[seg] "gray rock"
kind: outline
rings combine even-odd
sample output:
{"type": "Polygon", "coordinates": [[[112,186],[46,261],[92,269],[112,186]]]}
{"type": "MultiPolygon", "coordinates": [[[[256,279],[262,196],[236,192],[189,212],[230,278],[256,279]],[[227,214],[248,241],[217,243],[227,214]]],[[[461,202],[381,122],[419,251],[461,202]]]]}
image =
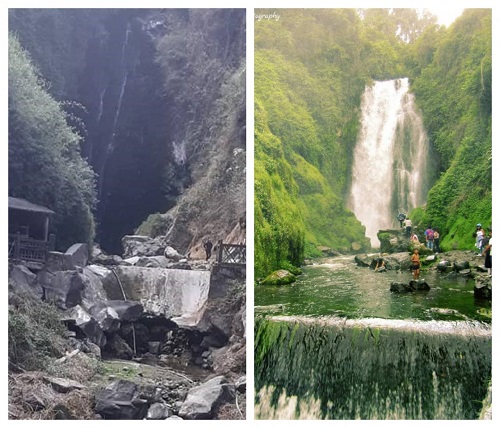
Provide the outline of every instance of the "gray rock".
{"type": "Polygon", "coordinates": [[[457,272],[459,272],[465,269],[469,269],[470,267],[470,265],[468,261],[459,261],[453,263],[454,270],[457,272]]]}
{"type": "Polygon", "coordinates": [[[91,315],[95,318],[104,332],[109,333],[114,333],[120,329],[120,318],[116,310],[111,307],[101,307],[102,304],[98,304],[91,306],[90,311],[91,315]]]}
{"type": "Polygon", "coordinates": [[[76,243],[71,246],[64,254],[69,257],[73,266],[76,267],[84,267],[87,265],[89,257],[89,252],[88,245],[84,243],[76,243]]]}
{"type": "Polygon", "coordinates": [[[43,297],[43,289],[37,281],[37,276],[30,271],[26,266],[22,265],[13,265],[9,267],[9,288],[15,290],[16,292],[27,293],[35,296],[39,298],[43,297]]]}
{"type": "Polygon", "coordinates": [[[164,420],[170,417],[170,413],[169,409],[167,405],[163,403],[153,403],[149,408],[147,414],[146,419],[151,420],[164,420]]]}
{"type": "Polygon", "coordinates": [[[139,302],[128,300],[109,300],[105,302],[98,302],[92,306],[90,310],[92,314],[97,314],[106,309],[108,310],[108,314],[114,316],[115,313],[119,322],[131,322],[135,321],[143,314],[144,310],[143,306],[139,302]]]}
{"type": "Polygon", "coordinates": [[[78,382],[69,379],[44,376],[44,381],[51,385],[54,390],[60,393],[67,393],[74,390],[80,390],[85,389],[85,386],[78,382]]]}
{"type": "Polygon", "coordinates": [[[95,411],[105,419],[118,420],[133,420],[142,419],[146,416],[148,408],[148,401],[140,398],[141,392],[139,386],[132,382],[125,380],[117,380],[108,385],[96,395],[96,402],[95,411]]]}
{"type": "Polygon", "coordinates": [[[451,267],[451,263],[447,260],[441,260],[437,265],[437,269],[441,272],[445,272],[449,271],[451,267]]]}
{"type": "Polygon", "coordinates": [[[66,309],[81,304],[86,281],[82,273],[75,271],[59,271],[52,274],[42,270],[38,275],[38,281],[45,289],[46,299],[50,301],[54,301],[57,306],[62,309],[66,309]]]}
{"type": "Polygon", "coordinates": [[[492,298],[492,279],[491,275],[479,275],[475,278],[474,295],[477,298],[491,300],[492,298]]]}
{"type": "Polygon", "coordinates": [[[167,246],[165,249],[164,254],[165,258],[170,259],[176,261],[180,261],[185,258],[186,257],[182,255],[176,250],[172,247],[171,246],[167,246]]]}
{"type": "Polygon", "coordinates": [[[106,344],[106,337],[97,320],[84,310],[81,306],[77,305],[66,311],[66,317],[63,318],[64,321],[81,331],[89,340],[101,348],[106,344]]]}
{"type": "Polygon", "coordinates": [[[426,291],[430,290],[430,286],[429,285],[425,280],[421,279],[415,281],[414,280],[410,281],[410,288],[411,286],[414,290],[421,291],[426,291]]]}
{"type": "Polygon", "coordinates": [[[210,419],[212,418],[216,410],[222,403],[232,401],[235,395],[234,385],[229,384],[224,376],[218,376],[197,387],[190,389],[186,399],[179,410],[179,414],[182,418],[191,420],[210,419]]]}
{"type": "Polygon", "coordinates": [[[364,267],[368,267],[371,265],[372,261],[372,257],[371,257],[366,254],[357,254],[354,259],[354,260],[358,266],[364,267]]]}
{"type": "Polygon", "coordinates": [[[53,272],[69,270],[73,270],[74,266],[72,262],[71,256],[61,252],[49,251],[47,254],[46,260],[45,267],[49,272],[53,272]]]}

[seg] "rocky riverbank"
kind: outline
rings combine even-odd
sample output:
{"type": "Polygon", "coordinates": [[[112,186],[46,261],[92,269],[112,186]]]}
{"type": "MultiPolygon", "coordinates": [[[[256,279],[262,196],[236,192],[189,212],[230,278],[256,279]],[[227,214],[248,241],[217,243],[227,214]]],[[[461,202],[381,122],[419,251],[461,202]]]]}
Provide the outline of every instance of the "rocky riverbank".
{"type": "Polygon", "coordinates": [[[24,263],[9,263],[9,419],[245,419],[245,269],[224,269],[213,260],[192,259],[179,253],[159,238],[132,236],[123,239],[124,250],[123,257],[105,254],[96,247],[91,253],[84,244],[77,244],[64,253],[51,253],[47,263],[41,270],[24,263]]]}

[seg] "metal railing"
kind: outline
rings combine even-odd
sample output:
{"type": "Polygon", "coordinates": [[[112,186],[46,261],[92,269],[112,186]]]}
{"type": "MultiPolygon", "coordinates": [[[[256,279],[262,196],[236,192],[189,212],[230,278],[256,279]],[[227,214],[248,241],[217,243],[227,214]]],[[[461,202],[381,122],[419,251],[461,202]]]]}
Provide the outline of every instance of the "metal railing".
{"type": "Polygon", "coordinates": [[[216,259],[219,264],[224,265],[246,265],[246,245],[240,244],[223,244],[222,241],[219,241],[217,247],[217,255],[216,259]]]}

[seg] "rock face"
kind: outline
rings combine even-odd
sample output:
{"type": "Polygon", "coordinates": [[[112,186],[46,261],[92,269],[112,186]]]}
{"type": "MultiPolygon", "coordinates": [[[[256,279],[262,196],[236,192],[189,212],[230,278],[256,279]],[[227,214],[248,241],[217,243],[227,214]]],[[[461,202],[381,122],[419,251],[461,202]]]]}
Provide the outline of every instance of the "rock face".
{"type": "Polygon", "coordinates": [[[97,320],[88,313],[80,306],[76,305],[67,311],[67,316],[64,320],[69,326],[69,328],[80,332],[92,342],[99,346],[101,349],[106,343],[106,337],[97,320]]]}
{"type": "Polygon", "coordinates": [[[296,276],[286,270],[277,270],[264,279],[261,283],[263,285],[280,285],[278,286],[290,284],[296,281],[296,276]]]}
{"type": "Polygon", "coordinates": [[[228,383],[227,379],[223,376],[218,376],[201,385],[189,390],[186,400],[182,405],[179,411],[179,416],[185,419],[194,420],[213,418],[212,417],[218,406],[233,399],[235,395],[234,385],[228,383]]]}

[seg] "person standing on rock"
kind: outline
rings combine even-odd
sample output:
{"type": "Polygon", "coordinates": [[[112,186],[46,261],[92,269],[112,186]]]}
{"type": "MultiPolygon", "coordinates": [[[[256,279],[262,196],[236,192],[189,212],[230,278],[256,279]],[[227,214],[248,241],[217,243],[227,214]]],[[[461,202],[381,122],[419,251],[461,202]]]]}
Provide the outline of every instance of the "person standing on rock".
{"type": "Polygon", "coordinates": [[[400,228],[403,228],[403,222],[406,218],[406,215],[402,212],[400,212],[397,217],[397,218],[400,223],[400,228]]]}
{"type": "Polygon", "coordinates": [[[416,250],[415,248],[411,257],[411,268],[413,275],[413,279],[418,281],[419,277],[421,264],[417,248],[416,250]]]}
{"type": "Polygon", "coordinates": [[[440,235],[437,229],[435,229],[434,232],[434,249],[435,253],[439,253],[440,251],[439,243],[440,237],[440,235]]]}
{"type": "Polygon", "coordinates": [[[409,238],[410,238],[412,229],[412,223],[410,219],[408,218],[407,217],[404,221],[404,224],[406,232],[406,237],[409,238]]]}
{"type": "Polygon", "coordinates": [[[475,238],[476,236],[476,242],[475,246],[478,250],[478,256],[481,256],[484,247],[483,242],[485,235],[484,229],[483,229],[481,224],[477,224],[476,227],[475,238]]]}
{"type": "Polygon", "coordinates": [[[204,248],[206,253],[206,261],[208,261],[209,260],[211,256],[211,252],[213,245],[211,241],[209,240],[207,240],[203,245],[204,248]]]}
{"type": "Polygon", "coordinates": [[[425,232],[426,243],[426,247],[432,250],[433,252],[434,248],[434,232],[431,226],[428,226],[427,230],[425,232]]]}
{"type": "Polygon", "coordinates": [[[483,239],[484,248],[482,254],[485,258],[485,266],[488,270],[488,274],[491,274],[492,270],[492,231],[493,230],[489,229],[487,237],[483,239]]]}

